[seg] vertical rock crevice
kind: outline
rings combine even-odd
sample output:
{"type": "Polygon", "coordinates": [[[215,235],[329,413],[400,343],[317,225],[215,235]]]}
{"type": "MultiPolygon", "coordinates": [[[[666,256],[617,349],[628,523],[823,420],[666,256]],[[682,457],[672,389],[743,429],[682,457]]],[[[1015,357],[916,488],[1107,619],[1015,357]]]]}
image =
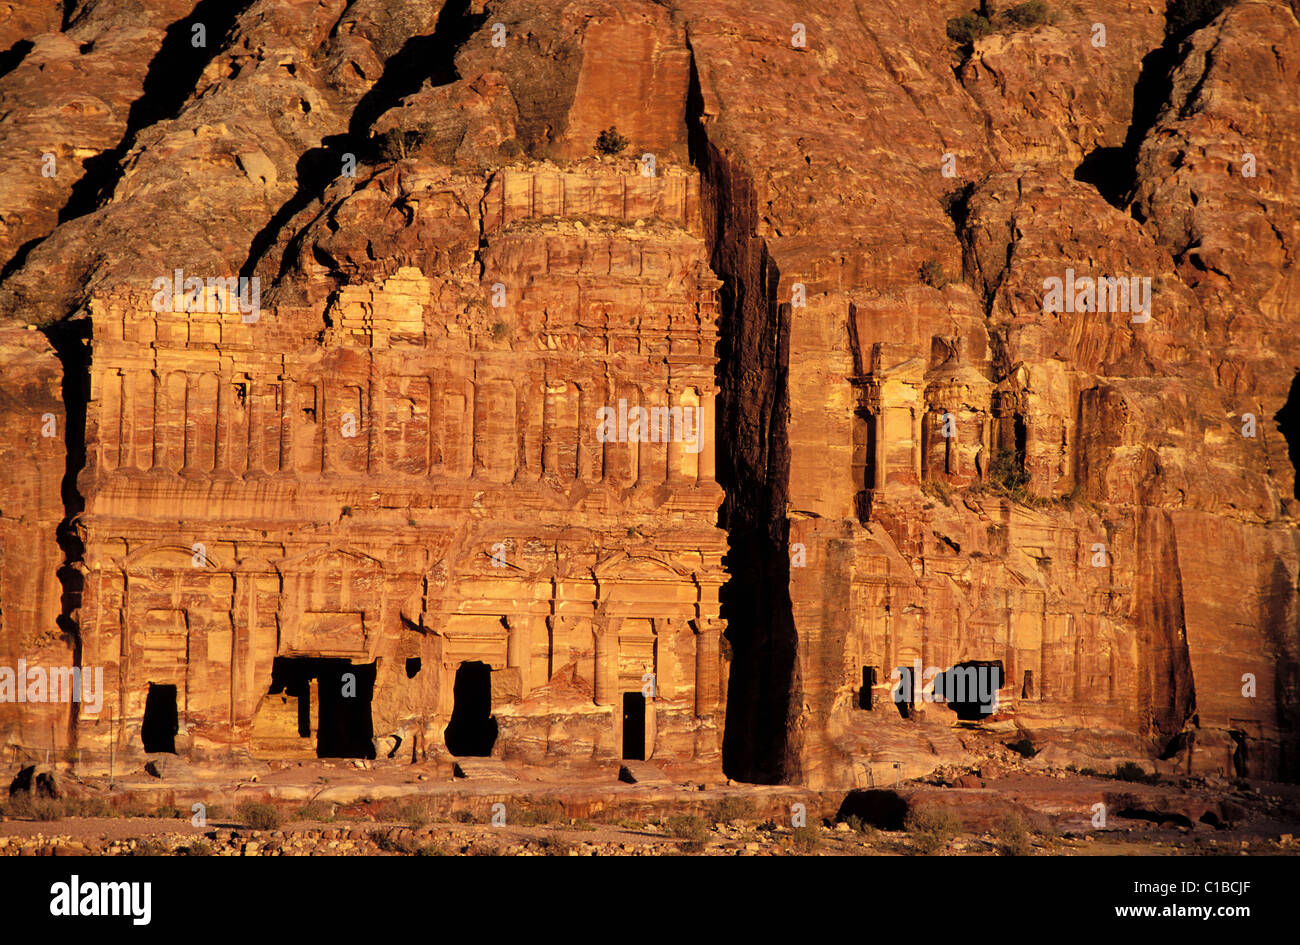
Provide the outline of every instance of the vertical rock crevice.
{"type": "MultiPolygon", "coordinates": [[[[60,489],[64,515],[56,530],[56,539],[64,557],[56,576],[61,587],[58,627],[72,651],[72,666],[82,666],[82,643],[78,615],[84,583],[82,568],[84,545],[80,532],[79,518],[85,507],[85,499],[79,488],[78,478],[86,463],[86,420],[90,395],[91,323],[88,318],[72,318],[43,327],[42,332],[54,349],[62,367],[61,395],[64,406],[63,432],[65,448],[65,470],[60,489]]],[[[72,702],[69,709],[67,743],[69,749],[75,748],[80,704],[72,702]]]]}
{"type": "MultiPolygon", "coordinates": [[[[207,65],[224,46],[224,39],[234,27],[239,16],[252,5],[252,0],[200,0],[189,14],[169,25],[157,54],[149,63],[140,96],[130,103],[125,129],[116,145],[89,158],[84,162],[81,176],[72,187],[57,216],[57,223],[61,224],[90,214],[111,196],[124,174],[123,161],[144,129],[175,117],[192,98],[195,86],[207,65]],[[204,31],[204,46],[195,47],[195,28],[200,24],[204,31]]],[[[0,270],[1,283],[23,267],[30,255],[50,234],[46,233],[25,242],[0,270]]],[[[65,12],[65,33],[88,11],[82,10],[75,13],[65,12]]]]}
{"type": "MultiPolygon", "coordinates": [[[[1160,46],[1150,51],[1142,60],[1141,71],[1133,90],[1133,111],[1124,144],[1113,148],[1097,148],[1088,154],[1076,169],[1074,179],[1093,185],[1107,202],[1121,211],[1130,205],[1137,182],[1137,163],[1142,143],[1155,125],[1162,110],[1172,104],[1174,73],[1191,51],[1185,43],[1193,33],[1206,26],[1230,5],[1230,0],[1169,0],[1166,9],[1165,38],[1160,46]]],[[[1139,210],[1134,210],[1134,218],[1143,223],[1139,210]]]]}
{"type": "MultiPolygon", "coordinates": [[[[449,85],[461,77],[455,65],[456,52],[486,23],[487,13],[472,14],[468,0],[448,0],[439,12],[432,33],[410,37],[385,63],[383,71],[354,107],[345,133],[324,138],[319,146],[303,153],[296,166],[297,189],[252,239],[246,261],[239,272],[242,277],[251,277],[293,218],[322,197],[329,185],[338,179],[343,155],[350,152],[369,162],[379,158],[380,143],[370,132],[376,120],[405,97],[419,90],[426,79],[434,87],[449,85]]],[[[282,254],[274,277],[282,278],[299,248],[300,236],[293,239],[282,254]]]]}
{"type": "Polygon", "coordinates": [[[169,26],[159,51],[150,63],[140,97],[131,104],[124,133],[117,146],[88,160],[82,177],[74,187],[58,218],[60,223],[88,214],[113,192],[123,173],[122,161],[142,130],[176,116],[192,97],[197,82],[208,64],[224,46],[224,39],[233,28],[239,16],[252,4],[252,0],[200,0],[189,14],[169,26]],[[195,47],[195,27],[202,25],[205,46],[195,47]]]}
{"type": "Polygon", "coordinates": [[[763,239],[756,235],[757,206],[752,181],[731,155],[710,138],[700,73],[692,50],[687,110],[689,157],[701,176],[701,206],[712,269],[722,281],[718,376],[717,478],[725,493],[719,524],[729,533],[728,582],[720,591],[732,659],[723,750],[723,770],[733,779],[775,784],[797,778],[789,728],[796,683],[796,644],[789,583],[788,523],[785,515],[790,459],[787,439],[790,306],[777,303],[780,272],[763,239]]]}

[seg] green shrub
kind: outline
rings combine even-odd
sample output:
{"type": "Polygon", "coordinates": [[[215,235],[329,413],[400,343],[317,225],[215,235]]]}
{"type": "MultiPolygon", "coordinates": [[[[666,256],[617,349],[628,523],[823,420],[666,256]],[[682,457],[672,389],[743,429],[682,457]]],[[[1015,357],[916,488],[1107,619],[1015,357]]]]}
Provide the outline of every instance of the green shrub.
{"type": "Polygon", "coordinates": [[[992,23],[985,17],[972,12],[947,20],[947,34],[950,40],[963,45],[971,43],[976,39],[990,34],[994,31],[992,23]]]}
{"type": "Polygon", "coordinates": [[[1027,488],[1031,480],[1029,472],[1025,469],[1023,454],[1012,451],[1004,451],[997,454],[990,466],[989,479],[992,484],[1013,498],[1022,501],[1028,498],[1027,488]]]}
{"type": "Polygon", "coordinates": [[[1053,22],[1054,17],[1046,3],[1041,0],[1027,0],[1005,10],[985,16],[980,12],[973,11],[948,20],[946,27],[948,37],[954,43],[965,46],[982,37],[998,32],[1020,29],[1027,29],[1053,22]]]}
{"type": "Polygon", "coordinates": [[[105,818],[114,816],[115,812],[112,806],[106,799],[98,797],[90,797],[79,800],[76,804],[75,816],[84,817],[96,817],[105,818]]]}
{"type": "Polygon", "coordinates": [[[38,797],[31,800],[31,814],[37,821],[54,821],[62,819],[66,812],[64,802],[51,798],[42,798],[38,797]]]}
{"type": "Polygon", "coordinates": [[[707,826],[701,818],[688,815],[675,815],[668,818],[664,826],[673,837],[686,840],[703,841],[709,834],[707,826]]]}
{"type": "Polygon", "coordinates": [[[540,845],[545,855],[550,856],[567,856],[574,848],[574,844],[562,838],[554,837],[547,837],[540,840],[540,845]]]}
{"type": "Polygon", "coordinates": [[[333,819],[333,806],[319,800],[311,800],[299,807],[292,815],[290,819],[296,821],[328,822],[333,819]]]}
{"type": "Polygon", "coordinates": [[[919,274],[922,282],[933,287],[940,289],[944,288],[950,281],[937,259],[929,259],[919,267],[919,274]]]}
{"type": "Polygon", "coordinates": [[[1014,856],[1024,856],[1032,854],[1033,848],[1031,837],[1027,826],[1022,818],[1018,815],[1013,813],[1004,817],[1000,825],[998,851],[1001,855],[1014,856]]]}
{"type": "Polygon", "coordinates": [[[1045,24],[1049,22],[1050,17],[1047,5],[1043,0],[1029,0],[1009,8],[1004,15],[1009,22],[1017,27],[1026,28],[1045,24]]]}
{"type": "Polygon", "coordinates": [[[709,815],[714,822],[721,822],[728,823],[734,820],[749,820],[754,818],[754,805],[749,799],[738,797],[724,797],[710,808],[709,815]]]}
{"type": "Polygon", "coordinates": [[[138,842],[128,855],[133,856],[167,856],[173,854],[170,847],[163,839],[149,838],[138,842]]]}
{"type": "Polygon", "coordinates": [[[817,850],[821,842],[820,832],[814,827],[805,825],[793,829],[790,836],[790,843],[793,849],[797,852],[805,854],[811,853],[817,850]]]}
{"type": "Polygon", "coordinates": [[[512,822],[522,826],[536,826],[557,823],[566,819],[566,812],[562,803],[554,799],[547,798],[539,801],[531,801],[521,807],[513,813],[512,822]]]}
{"type": "Polygon", "coordinates": [[[265,830],[274,830],[280,826],[280,814],[272,804],[249,801],[244,801],[237,807],[237,814],[241,822],[254,829],[265,830]]]}
{"type": "Polygon", "coordinates": [[[872,836],[878,833],[877,828],[861,817],[852,813],[844,820],[854,832],[863,834],[868,836],[872,836]]]}
{"type": "Polygon", "coordinates": [[[600,132],[595,145],[597,152],[608,155],[615,155],[622,152],[629,144],[629,140],[619,133],[616,127],[612,126],[610,128],[600,132]]]}
{"type": "Polygon", "coordinates": [[[1126,762],[1116,767],[1114,776],[1117,780],[1134,783],[1156,784],[1161,779],[1158,773],[1148,775],[1141,766],[1133,762],[1126,762]]]}
{"type": "Polygon", "coordinates": [[[926,854],[935,852],[947,846],[957,835],[960,822],[946,809],[934,807],[909,810],[904,823],[905,828],[914,841],[917,851],[926,854]]]}
{"type": "Polygon", "coordinates": [[[426,138],[425,132],[418,130],[404,130],[396,128],[390,128],[373,139],[374,147],[382,158],[387,161],[403,160],[415,154],[424,145],[426,138]]]}
{"type": "Polygon", "coordinates": [[[406,855],[417,855],[422,845],[412,836],[396,837],[385,831],[375,831],[370,834],[371,839],[381,851],[406,855]]]}
{"type": "Polygon", "coordinates": [[[114,816],[125,818],[147,818],[153,813],[153,809],[148,807],[144,803],[133,798],[129,798],[125,801],[114,808],[114,816]]]}
{"type": "Polygon", "coordinates": [[[407,801],[400,809],[400,819],[413,827],[425,826],[433,821],[434,817],[431,802],[426,798],[417,798],[407,801]]]}

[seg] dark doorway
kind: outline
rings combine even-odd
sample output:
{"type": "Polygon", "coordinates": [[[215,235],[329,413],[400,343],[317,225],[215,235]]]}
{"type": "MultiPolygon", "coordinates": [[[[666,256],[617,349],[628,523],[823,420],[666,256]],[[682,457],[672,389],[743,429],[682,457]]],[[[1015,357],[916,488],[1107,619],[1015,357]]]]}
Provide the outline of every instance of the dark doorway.
{"type": "Polygon", "coordinates": [[[356,665],[344,659],[320,659],[318,669],[319,718],[317,732],[317,756],[323,758],[375,758],[371,705],[377,667],[375,663],[356,665]]]}
{"type": "Polygon", "coordinates": [[[877,670],[872,666],[863,666],[862,671],[862,685],[859,695],[859,708],[869,711],[873,710],[873,689],[876,683],[877,670]]]}
{"type": "Polygon", "coordinates": [[[622,755],[623,759],[645,760],[645,745],[646,699],[640,692],[625,692],[623,696],[622,721],[623,750],[622,755]]]}
{"type": "Polygon", "coordinates": [[[309,667],[313,660],[306,659],[277,657],[273,660],[272,673],[272,683],[268,693],[272,695],[281,693],[297,700],[298,735],[304,738],[311,737],[312,733],[310,694],[310,682],[314,675],[309,667]]]}
{"type": "Polygon", "coordinates": [[[893,691],[894,701],[901,717],[905,719],[909,719],[914,703],[914,674],[912,669],[907,667],[898,667],[897,672],[901,678],[893,691]]]}
{"type": "Polygon", "coordinates": [[[445,733],[445,743],[450,753],[456,756],[490,756],[498,731],[498,724],[491,714],[491,668],[487,663],[467,660],[458,666],[453,688],[453,711],[445,733]]]}
{"type": "Polygon", "coordinates": [[[854,816],[867,824],[886,830],[900,830],[904,828],[908,805],[902,797],[892,790],[852,790],[845,797],[836,815],[836,822],[843,822],[854,816]]]}
{"type": "Polygon", "coordinates": [[[1023,678],[1023,682],[1021,696],[1022,699],[1031,700],[1035,698],[1034,679],[1034,674],[1032,670],[1025,670],[1023,678]]]}
{"type": "Polygon", "coordinates": [[[141,731],[141,736],[145,751],[149,753],[162,752],[175,753],[175,737],[178,731],[177,686],[150,683],[147,695],[141,731]]]}
{"type": "Polygon", "coordinates": [[[1234,742],[1234,750],[1232,760],[1235,775],[1240,778],[1248,778],[1247,737],[1246,732],[1238,730],[1229,730],[1228,734],[1234,742]]]}
{"type": "Polygon", "coordinates": [[[312,736],[311,701],[312,681],[316,682],[319,714],[316,726],[316,757],[373,759],[375,755],[371,706],[378,664],[353,664],[344,658],[278,657],[273,661],[271,694],[282,693],[297,699],[299,737],[312,736]]]}
{"type": "Polygon", "coordinates": [[[958,663],[946,672],[936,676],[934,682],[934,694],[936,701],[942,701],[957,714],[958,719],[964,721],[980,721],[989,718],[997,709],[997,694],[1006,676],[1001,661],[970,660],[958,663]]]}

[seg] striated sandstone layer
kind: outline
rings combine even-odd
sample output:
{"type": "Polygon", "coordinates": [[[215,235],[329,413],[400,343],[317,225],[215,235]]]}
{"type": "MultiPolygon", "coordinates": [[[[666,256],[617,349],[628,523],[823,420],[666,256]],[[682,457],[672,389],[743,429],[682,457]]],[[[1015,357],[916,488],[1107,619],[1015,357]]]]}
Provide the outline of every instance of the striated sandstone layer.
{"type": "Polygon", "coordinates": [[[965,3],[528,0],[155,4],[146,18],[110,0],[55,11],[25,3],[0,79],[0,150],[16,169],[0,191],[0,305],[8,441],[0,487],[0,650],[8,662],[104,669],[101,704],[0,704],[0,724],[14,760],[51,753],[85,765],[166,749],[204,758],[473,755],[561,765],[629,757],[717,765],[737,779],[866,788],[971,759],[990,738],[1030,745],[1041,765],[1138,763],[1168,771],[1300,777],[1300,647],[1295,453],[1300,451],[1300,278],[1293,260],[1300,234],[1300,21],[1284,0],[1239,0],[1189,23],[1182,2],[1053,3],[1051,22],[955,45],[944,28],[965,3]],[[1149,279],[1149,311],[1087,300],[1052,312],[1046,288],[1066,276],[1149,279]],[[930,697],[966,666],[996,680],[996,713],[960,712],[930,697]],[[676,434],[603,438],[598,410],[652,409],[676,434]],[[615,125],[631,143],[619,157],[595,155],[596,135],[615,125]],[[909,705],[896,701],[897,668],[921,668],[909,705]],[[52,179],[33,148],[57,155],[52,179]]]}

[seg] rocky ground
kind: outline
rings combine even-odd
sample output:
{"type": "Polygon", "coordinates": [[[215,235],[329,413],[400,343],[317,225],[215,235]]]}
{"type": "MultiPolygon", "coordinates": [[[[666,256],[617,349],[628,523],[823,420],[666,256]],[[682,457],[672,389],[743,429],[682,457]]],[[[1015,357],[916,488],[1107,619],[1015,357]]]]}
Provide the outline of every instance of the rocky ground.
{"type": "Polygon", "coordinates": [[[1199,777],[1161,778],[1123,770],[1116,776],[1059,769],[1035,772],[992,762],[979,768],[943,769],[928,778],[886,788],[848,792],[815,792],[792,787],[741,785],[721,780],[632,784],[613,780],[611,771],[588,771],[588,777],[560,783],[524,769],[505,770],[510,778],[454,778],[432,766],[359,768],[347,763],[317,762],[221,779],[211,772],[172,768],[167,778],[79,779],[28,768],[17,780],[0,817],[0,854],[13,856],[142,855],[296,856],[307,855],[395,855],[646,856],[691,854],[725,856],[835,855],[1292,855],[1299,851],[1293,825],[1300,822],[1300,789],[1292,785],[1199,777]]]}

